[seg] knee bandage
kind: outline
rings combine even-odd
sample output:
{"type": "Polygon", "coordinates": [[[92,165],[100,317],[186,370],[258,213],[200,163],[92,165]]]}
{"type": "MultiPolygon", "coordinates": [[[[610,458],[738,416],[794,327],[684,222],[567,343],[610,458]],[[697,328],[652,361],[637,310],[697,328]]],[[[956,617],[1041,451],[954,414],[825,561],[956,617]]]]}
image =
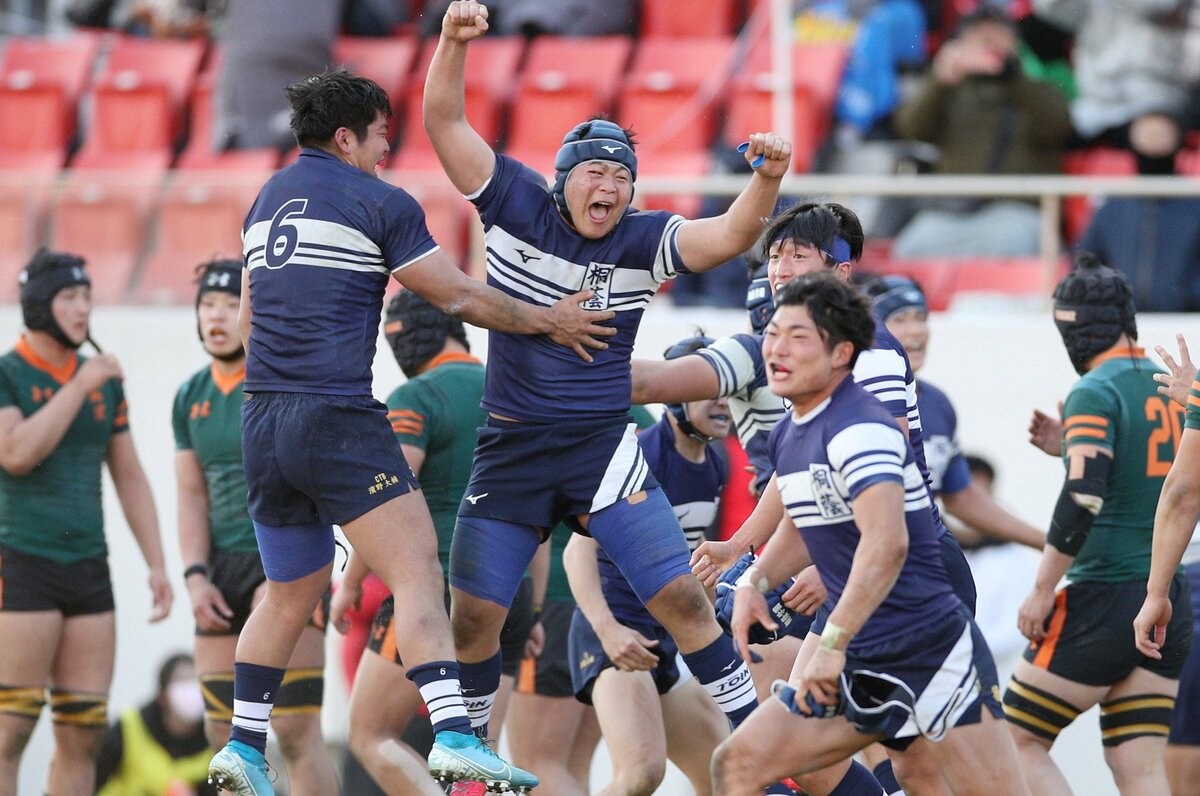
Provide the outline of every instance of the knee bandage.
{"type": "Polygon", "coordinates": [[[205,705],[205,718],[210,721],[228,723],[232,723],[234,695],[234,673],[230,671],[203,675],[199,678],[205,705]]]}
{"type": "Polygon", "coordinates": [[[1100,725],[1103,745],[1108,748],[1139,737],[1150,736],[1166,737],[1169,733],[1175,698],[1160,694],[1144,694],[1125,697],[1100,704],[1100,725]]]}
{"type": "Polygon", "coordinates": [[[1006,719],[1010,722],[1032,733],[1053,743],[1061,732],[1079,715],[1080,709],[1054,695],[1025,683],[1013,677],[1003,697],[1003,707],[1006,719]]]}
{"type": "Polygon", "coordinates": [[[104,728],[107,724],[108,695],[103,693],[86,692],[52,688],[50,692],[50,701],[52,719],[54,723],[93,728],[104,728]]]}
{"type": "Polygon", "coordinates": [[[287,669],[272,714],[276,716],[284,716],[319,713],[323,702],[324,681],[323,670],[319,668],[287,669]]]}
{"type": "Polygon", "coordinates": [[[39,717],[43,707],[46,703],[46,689],[42,686],[14,686],[0,685],[0,714],[16,715],[35,719],[39,717]]]}

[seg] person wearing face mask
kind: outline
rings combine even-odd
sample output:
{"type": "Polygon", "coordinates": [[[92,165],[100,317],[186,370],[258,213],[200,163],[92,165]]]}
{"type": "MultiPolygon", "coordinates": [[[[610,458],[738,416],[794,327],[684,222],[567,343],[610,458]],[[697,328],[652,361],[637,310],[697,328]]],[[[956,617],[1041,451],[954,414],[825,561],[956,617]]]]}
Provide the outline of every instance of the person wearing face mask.
{"type": "MultiPolygon", "coordinates": [[[[168,616],[173,594],[167,578],[153,497],[132,440],[119,360],[109,352],[85,357],[77,350],[90,339],[91,291],[84,260],[71,254],[38,250],[21,275],[21,308],[26,329],[13,350],[0,357],[0,757],[0,796],[15,796],[21,755],[48,700],[50,704],[55,748],[45,791],[52,794],[80,794],[93,792],[94,759],[107,719],[107,705],[115,658],[116,625],[102,503],[102,470],[107,464],[125,519],[148,567],[153,604],[152,623],[168,616]]],[[[128,580],[142,575],[126,560],[121,575],[128,580]]]]}
{"type": "Polygon", "coordinates": [[[97,796],[215,796],[217,789],[207,784],[207,765],[210,753],[204,730],[204,701],[192,657],[184,652],[168,658],[159,669],[156,698],[139,708],[128,708],[105,733],[97,760],[97,796]]]}
{"type": "MultiPolygon", "coordinates": [[[[992,174],[1011,175],[1060,173],[1062,152],[1073,132],[1066,98],[1056,87],[1024,76],[1017,57],[1017,32],[1010,19],[997,9],[987,6],[961,20],[956,36],[944,44],[935,56],[930,70],[917,92],[897,109],[893,122],[900,137],[932,143],[941,151],[934,171],[941,174],[992,174]]],[[[944,200],[918,211],[897,235],[893,251],[896,257],[1031,256],[1038,252],[1040,222],[1038,209],[1033,204],[1008,200],[944,200]]]]}

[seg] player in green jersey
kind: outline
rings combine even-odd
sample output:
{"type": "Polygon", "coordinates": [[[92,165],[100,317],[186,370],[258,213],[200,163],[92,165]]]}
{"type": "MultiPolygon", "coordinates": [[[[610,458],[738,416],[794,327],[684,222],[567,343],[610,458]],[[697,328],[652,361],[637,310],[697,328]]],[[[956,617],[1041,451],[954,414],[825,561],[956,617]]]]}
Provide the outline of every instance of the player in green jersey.
{"type": "MultiPolygon", "coordinates": [[[[438,557],[444,571],[448,570],[451,543],[457,511],[469,479],[476,440],[475,430],[484,424],[486,413],[480,408],[484,379],[484,365],[471,355],[464,325],[411,291],[401,291],[388,305],[384,333],[407,380],[387,398],[388,417],[413,474],[418,475],[438,540],[438,557]]],[[[389,595],[376,614],[367,648],[358,667],[351,696],[349,746],[378,784],[389,793],[440,793],[429,777],[425,763],[400,737],[423,703],[415,684],[406,677],[397,645],[393,598],[389,595]]],[[[495,725],[498,734],[508,697],[534,623],[530,583],[520,588],[502,635],[504,675],[494,711],[502,718],[495,725]]],[[[363,580],[368,571],[361,557],[353,553],[331,607],[331,619],[340,630],[348,629],[347,610],[361,598],[363,580]]]]}
{"type": "Polygon", "coordinates": [[[113,672],[116,634],[113,599],[103,524],[101,469],[108,466],[126,520],[148,566],[153,605],[151,622],[167,617],[173,596],[166,575],[153,497],[131,439],[120,364],[111,353],[85,358],[76,351],[88,339],[91,308],[90,282],[81,257],[40,250],[21,274],[21,307],[26,330],[12,351],[0,357],[0,796],[15,795],[20,758],[49,695],[56,746],[45,791],[52,794],[86,794],[94,791],[95,757],[107,720],[107,698],[113,672]]]}
{"type": "MultiPolygon", "coordinates": [[[[1029,788],[1036,794],[1070,794],[1070,787],[1048,753],[1059,733],[1082,712],[1099,703],[1104,755],[1122,794],[1168,793],[1163,759],[1180,673],[1189,648],[1191,628],[1190,592],[1184,579],[1175,575],[1167,592],[1175,612],[1160,659],[1146,656],[1135,646],[1128,630],[1146,592],[1154,517],[1163,481],[1174,459],[1182,424],[1182,410],[1158,393],[1154,365],[1136,345],[1137,331],[1132,292],[1124,277],[1086,252],[1077,254],[1076,268],[1060,282],[1054,293],[1054,318],[1074,367],[1082,377],[1072,388],[1063,404],[1060,445],[1067,476],[1053,515],[1035,585],[1019,611],[1018,628],[1032,642],[1015,669],[1003,702],[1029,788]]],[[[1045,449],[1056,450],[1035,417],[1033,437],[1045,449]]]]}
{"type": "MultiPolygon", "coordinates": [[[[241,260],[215,260],[197,267],[199,280],[196,305],[198,335],[211,361],[187,380],[176,393],[173,412],[179,536],[186,585],[195,619],[195,659],[205,698],[206,733],[212,747],[220,749],[229,739],[233,709],[233,667],[237,639],[252,609],[265,595],[265,576],[247,506],[247,489],[242,462],[240,427],[246,355],[236,329],[240,302],[242,265],[241,260]]],[[[299,795],[336,793],[338,780],[321,734],[320,719],[324,677],[324,610],[319,608],[294,649],[271,719],[286,762],[291,793],[299,795]]]]}

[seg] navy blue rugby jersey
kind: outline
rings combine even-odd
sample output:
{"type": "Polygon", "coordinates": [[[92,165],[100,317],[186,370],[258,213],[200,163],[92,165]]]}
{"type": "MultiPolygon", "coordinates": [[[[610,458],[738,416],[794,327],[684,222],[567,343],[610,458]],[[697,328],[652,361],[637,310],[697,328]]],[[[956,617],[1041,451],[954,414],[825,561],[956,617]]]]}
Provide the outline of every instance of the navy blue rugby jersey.
{"type": "MultiPolygon", "coordinates": [[[[665,414],[657,423],[639,434],[638,441],[648,466],[661,486],[682,527],[690,549],[694,550],[704,538],[704,532],[716,518],[721,490],[727,478],[726,462],[709,450],[703,463],[690,462],[676,450],[673,431],[665,414]]],[[[597,554],[602,590],[606,601],[615,618],[622,624],[653,625],[657,623],[643,605],[616,565],[601,548],[597,554]]]]}
{"type": "Polygon", "coordinates": [[[923,424],[925,457],[929,468],[930,484],[935,496],[958,493],[970,484],[970,473],[957,439],[957,415],[949,399],[941,390],[926,382],[917,380],[917,397],[923,424]]]}
{"type": "Polygon", "coordinates": [[[590,240],[578,234],[560,215],[542,177],[516,160],[497,154],[494,172],[482,188],[467,197],[477,208],[484,225],[488,284],[524,302],[546,306],[585,288],[596,292],[588,308],[617,311],[611,323],[619,333],[606,339],[608,350],[592,352],[594,363],[582,362],[572,349],[556,344],[544,335],[520,335],[489,331],[488,366],[482,405],[486,410],[519,420],[549,422],[577,421],[590,418],[624,419],[630,407],[632,345],[645,308],[662,283],[685,271],[675,241],[684,218],[661,211],[628,210],[613,231],[601,240],[590,240]]]}
{"type": "Polygon", "coordinates": [[[769,443],[782,499],[790,518],[801,533],[828,592],[828,603],[835,604],[844,591],[860,536],[853,515],[854,500],[870,486],[883,482],[902,483],[905,489],[905,516],[910,545],[898,581],[850,644],[852,651],[900,636],[950,613],[959,605],[941,563],[938,527],[931,512],[932,500],[925,479],[916,464],[912,448],[886,409],[861,386],[846,378],[831,396],[801,418],[790,417],[773,430],[769,443]]]}
{"type": "Polygon", "coordinates": [[[382,310],[383,295],[391,274],[437,251],[438,247],[429,234],[422,209],[410,195],[317,149],[304,148],[296,162],[273,176],[263,187],[244,221],[243,248],[251,283],[252,328],[247,359],[245,387],[247,391],[307,392],[338,395],[370,395],[374,354],[382,310]]]}

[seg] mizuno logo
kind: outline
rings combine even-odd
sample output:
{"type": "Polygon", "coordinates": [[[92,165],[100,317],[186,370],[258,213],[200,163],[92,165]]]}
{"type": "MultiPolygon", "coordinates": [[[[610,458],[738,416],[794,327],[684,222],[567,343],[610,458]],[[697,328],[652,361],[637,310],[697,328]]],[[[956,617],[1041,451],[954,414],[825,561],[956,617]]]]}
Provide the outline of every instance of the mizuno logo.
{"type": "Polygon", "coordinates": [[[523,265],[531,260],[538,260],[542,259],[540,255],[528,255],[524,249],[516,249],[515,251],[521,256],[523,265]]]}
{"type": "Polygon", "coordinates": [[[491,493],[484,493],[477,495],[467,495],[463,498],[468,501],[473,505],[483,498],[488,496],[491,493]]]}
{"type": "Polygon", "coordinates": [[[738,661],[733,661],[721,669],[721,673],[728,671],[732,669],[737,665],[738,661]]]}
{"type": "Polygon", "coordinates": [[[602,145],[600,148],[612,154],[624,148],[619,145],[602,145]]]}

